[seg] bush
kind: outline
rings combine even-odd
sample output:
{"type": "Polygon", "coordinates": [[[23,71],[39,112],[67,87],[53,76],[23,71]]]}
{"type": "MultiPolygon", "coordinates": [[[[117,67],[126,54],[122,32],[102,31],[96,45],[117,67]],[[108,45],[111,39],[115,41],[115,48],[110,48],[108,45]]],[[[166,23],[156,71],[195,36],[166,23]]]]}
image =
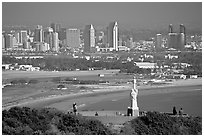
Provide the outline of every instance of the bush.
{"type": "Polygon", "coordinates": [[[34,79],[31,80],[27,83],[30,84],[37,84],[38,82],[38,80],[34,79]]]}
{"type": "Polygon", "coordinates": [[[12,79],[11,84],[15,85],[22,84],[26,84],[27,82],[27,81],[23,79],[18,79],[20,80],[13,80],[12,79]]]}
{"type": "Polygon", "coordinates": [[[14,107],[9,110],[4,110],[2,113],[2,133],[5,134],[12,135],[21,134],[25,134],[29,135],[32,134],[43,135],[41,134],[48,135],[46,134],[53,135],[61,135],[65,134],[86,135],[84,134],[98,135],[103,134],[101,135],[111,134],[110,130],[107,129],[100,121],[96,120],[85,119],[85,118],[79,115],[65,114],[55,109],[51,108],[47,108],[36,110],[38,109],[32,109],[25,107],[22,108],[18,107],[14,107]]]}
{"type": "Polygon", "coordinates": [[[122,134],[126,134],[126,132],[129,133],[126,129],[130,128],[131,127],[134,130],[135,134],[140,134],[140,135],[144,134],[149,135],[149,134],[154,135],[161,135],[159,134],[166,135],[170,135],[178,134],[176,135],[187,134],[191,134],[195,135],[197,134],[201,134],[202,128],[201,122],[201,118],[197,118],[179,117],[172,117],[166,114],[164,114],[157,112],[149,112],[145,115],[147,116],[142,116],[137,118],[130,121],[130,127],[128,127],[125,126],[122,131],[122,134]]]}
{"type": "Polygon", "coordinates": [[[59,77],[55,77],[52,79],[52,83],[53,82],[57,83],[61,81],[61,78],[59,77]]]}
{"type": "Polygon", "coordinates": [[[61,89],[66,87],[63,85],[59,85],[58,84],[57,88],[61,89]]]}

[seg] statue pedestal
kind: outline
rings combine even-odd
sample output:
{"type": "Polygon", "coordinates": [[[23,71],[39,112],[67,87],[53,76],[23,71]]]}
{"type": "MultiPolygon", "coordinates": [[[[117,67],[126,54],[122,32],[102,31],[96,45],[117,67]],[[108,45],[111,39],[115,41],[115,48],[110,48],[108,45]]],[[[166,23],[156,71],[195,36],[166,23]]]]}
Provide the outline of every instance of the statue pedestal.
{"type": "Polygon", "coordinates": [[[139,115],[139,108],[138,107],[133,109],[134,108],[128,107],[127,114],[127,116],[134,116],[138,117],[139,115]]]}

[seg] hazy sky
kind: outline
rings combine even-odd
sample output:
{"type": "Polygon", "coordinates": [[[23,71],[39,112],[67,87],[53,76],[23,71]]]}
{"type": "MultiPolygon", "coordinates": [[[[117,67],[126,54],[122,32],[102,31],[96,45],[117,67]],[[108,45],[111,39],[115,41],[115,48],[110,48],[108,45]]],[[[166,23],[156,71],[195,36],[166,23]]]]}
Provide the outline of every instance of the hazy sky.
{"type": "Polygon", "coordinates": [[[118,21],[119,25],[131,28],[157,28],[168,27],[168,24],[178,25],[182,23],[186,26],[192,28],[197,28],[201,29],[202,25],[202,2],[193,2],[179,3],[175,2],[171,3],[167,3],[153,2],[154,3],[146,2],[142,3],[136,2],[131,3],[127,2],[112,2],[98,3],[100,2],[92,3],[88,2],[82,3],[84,2],[73,3],[69,2],[49,3],[43,2],[45,3],[38,2],[34,3],[10,2],[2,2],[2,24],[21,25],[35,25],[39,24],[44,25],[48,25],[52,22],[56,22],[60,23],[64,26],[82,26],[87,24],[91,24],[105,26],[112,21],[118,21]]]}

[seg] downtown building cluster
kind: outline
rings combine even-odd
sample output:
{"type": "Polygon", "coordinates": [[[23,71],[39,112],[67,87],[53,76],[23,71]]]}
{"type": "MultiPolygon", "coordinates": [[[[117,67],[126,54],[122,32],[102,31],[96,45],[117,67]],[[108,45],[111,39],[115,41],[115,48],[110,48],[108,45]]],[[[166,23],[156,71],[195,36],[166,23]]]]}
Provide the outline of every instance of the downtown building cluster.
{"type": "MultiPolygon", "coordinates": [[[[167,48],[171,50],[171,49],[174,50],[182,50],[180,51],[184,50],[186,43],[186,30],[184,25],[182,24],[180,24],[180,31],[177,33],[173,31],[173,26],[174,25],[170,24],[168,30],[167,40],[166,45],[167,43],[167,48]]],[[[156,50],[163,47],[164,46],[162,34],[157,34],[156,37],[156,41],[155,48],[156,50]]]]}
{"type": "Polygon", "coordinates": [[[98,38],[96,38],[96,31],[92,24],[90,25],[86,25],[83,31],[79,30],[81,29],[75,28],[61,28],[60,24],[51,23],[50,27],[44,28],[42,26],[38,25],[33,32],[26,30],[11,31],[6,33],[3,33],[2,38],[2,48],[7,50],[20,49],[34,51],[40,51],[44,52],[46,51],[59,52],[60,48],[60,44],[63,45],[63,48],[67,48],[77,50],[82,49],[83,52],[87,52],[87,53],[99,51],[118,51],[118,26],[117,22],[111,22],[107,28],[106,36],[103,32],[104,31],[98,32],[102,34],[103,35],[98,35],[97,34],[98,38]],[[101,41],[102,42],[97,45],[96,44],[96,39],[101,41]]]}
{"type": "Polygon", "coordinates": [[[173,31],[173,26],[171,23],[168,28],[168,34],[165,36],[161,34],[157,34],[156,37],[150,40],[141,40],[137,42],[133,41],[133,36],[126,36],[126,39],[124,41],[123,35],[119,35],[119,26],[117,21],[108,24],[104,29],[100,30],[96,30],[92,24],[86,25],[83,29],[73,28],[62,28],[61,24],[55,23],[51,23],[49,27],[44,28],[39,25],[32,31],[28,30],[24,30],[12,31],[3,33],[2,38],[2,48],[7,51],[17,49],[28,51],[45,52],[59,53],[63,51],[70,51],[87,53],[104,52],[131,51],[129,50],[138,51],[144,51],[151,50],[153,46],[156,51],[159,51],[159,49],[172,50],[184,50],[185,46],[189,46],[189,43],[186,42],[186,30],[184,25],[180,23],[180,31],[177,33],[173,31]]]}

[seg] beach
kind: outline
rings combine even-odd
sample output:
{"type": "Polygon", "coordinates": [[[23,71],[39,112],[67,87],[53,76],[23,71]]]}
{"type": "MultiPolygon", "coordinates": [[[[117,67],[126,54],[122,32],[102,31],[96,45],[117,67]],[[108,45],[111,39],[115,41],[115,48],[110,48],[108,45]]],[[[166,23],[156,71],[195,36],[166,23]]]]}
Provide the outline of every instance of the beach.
{"type": "MultiPolygon", "coordinates": [[[[73,102],[77,103],[79,111],[84,111],[107,110],[123,110],[127,108],[129,104],[128,100],[130,91],[132,86],[130,83],[129,85],[117,86],[108,86],[104,85],[100,88],[98,88],[89,92],[85,92],[67,95],[61,95],[44,98],[21,103],[18,104],[18,106],[41,107],[52,107],[56,108],[65,112],[72,110],[72,106],[73,102]]],[[[143,111],[149,107],[147,104],[151,104],[155,102],[155,104],[166,103],[166,108],[168,109],[162,109],[165,110],[171,111],[172,105],[178,105],[176,106],[181,107],[180,105],[173,103],[169,104],[164,101],[158,102],[158,99],[161,98],[160,100],[166,96],[171,97],[170,95],[180,95],[181,100],[187,98],[181,96],[188,95],[189,100],[193,95],[194,100],[190,100],[192,101],[197,100],[197,106],[199,105],[198,109],[202,109],[201,104],[202,106],[202,79],[189,79],[187,80],[178,80],[172,81],[172,83],[167,85],[153,86],[138,86],[139,92],[138,99],[140,107],[143,103],[143,111]]],[[[156,108],[156,105],[150,110],[155,109],[159,111],[160,109],[156,108]]],[[[188,100],[183,102],[190,102],[188,100]]],[[[182,104],[182,100],[181,102],[180,104],[182,104]]],[[[165,108],[165,106],[161,107],[165,108]]]]}

